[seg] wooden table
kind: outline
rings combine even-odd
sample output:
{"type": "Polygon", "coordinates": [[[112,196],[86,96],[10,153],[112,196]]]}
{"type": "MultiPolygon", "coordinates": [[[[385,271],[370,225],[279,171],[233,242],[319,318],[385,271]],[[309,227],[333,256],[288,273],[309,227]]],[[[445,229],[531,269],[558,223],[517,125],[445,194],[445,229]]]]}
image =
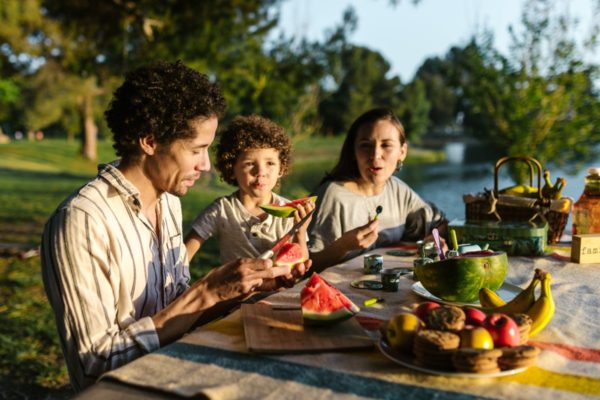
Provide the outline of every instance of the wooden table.
{"type": "MultiPolygon", "coordinates": [[[[222,319],[202,327],[176,342],[110,373],[98,383],[80,394],[81,399],[108,395],[123,398],[145,398],[149,396],[198,395],[216,399],[239,398],[434,398],[443,399],[498,398],[529,399],[537,398],[570,399],[600,397],[600,264],[580,265],[545,256],[536,258],[510,257],[507,282],[524,288],[530,280],[536,267],[552,273],[552,288],[557,307],[554,320],[531,341],[542,349],[538,364],[517,375],[497,378],[474,379],[432,375],[407,368],[385,358],[375,346],[369,350],[323,352],[304,354],[264,355],[247,352],[241,314],[237,311],[222,319]]],[[[326,270],[322,276],[339,288],[357,304],[362,305],[364,299],[379,296],[384,297],[385,302],[362,310],[358,317],[367,328],[370,322],[380,321],[423,299],[413,292],[414,281],[409,274],[402,276],[398,292],[383,292],[351,288],[350,282],[368,277],[362,273],[362,256],[326,270]]],[[[298,302],[300,286],[267,297],[271,304],[291,304],[298,302]]],[[[385,254],[388,249],[380,249],[386,267],[409,267],[412,261],[411,257],[396,257],[385,254]]],[[[376,330],[369,333],[377,341],[376,330]]]]}

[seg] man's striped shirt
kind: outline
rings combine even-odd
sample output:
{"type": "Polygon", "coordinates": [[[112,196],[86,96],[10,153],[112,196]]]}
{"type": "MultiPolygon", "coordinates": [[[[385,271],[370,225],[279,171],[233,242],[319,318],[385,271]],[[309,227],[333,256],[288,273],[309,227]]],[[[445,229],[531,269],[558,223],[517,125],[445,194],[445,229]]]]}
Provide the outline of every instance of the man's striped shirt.
{"type": "Polygon", "coordinates": [[[158,348],[159,341],[155,327],[150,317],[165,307],[189,287],[189,273],[185,248],[182,237],[180,200],[176,197],[165,193],[160,198],[158,207],[160,226],[158,235],[142,212],[139,192],[112,164],[102,166],[97,177],[72,195],[59,206],[46,224],[42,240],[42,270],[45,289],[55,314],[59,334],[71,381],[77,391],[96,381],[103,372],[111,370],[158,348]]]}

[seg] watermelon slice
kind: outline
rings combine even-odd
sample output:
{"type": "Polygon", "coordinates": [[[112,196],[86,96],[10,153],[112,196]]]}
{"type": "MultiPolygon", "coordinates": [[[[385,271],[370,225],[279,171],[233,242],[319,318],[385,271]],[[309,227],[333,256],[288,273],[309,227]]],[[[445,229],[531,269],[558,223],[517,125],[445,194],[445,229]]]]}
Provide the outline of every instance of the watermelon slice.
{"type": "Polygon", "coordinates": [[[306,261],[303,254],[301,246],[297,243],[285,243],[282,247],[274,257],[273,261],[276,266],[281,266],[286,265],[292,268],[297,264],[306,261]]]}
{"type": "Polygon", "coordinates": [[[287,218],[292,217],[295,210],[296,210],[295,205],[299,204],[309,200],[316,203],[317,196],[312,196],[298,199],[291,201],[283,205],[275,205],[273,204],[260,206],[261,209],[267,213],[277,217],[287,218]]]}
{"type": "Polygon", "coordinates": [[[301,291],[301,304],[304,323],[307,325],[326,325],[336,323],[348,319],[356,314],[360,309],[348,298],[336,288],[327,282],[318,273],[314,273],[301,291]]]}

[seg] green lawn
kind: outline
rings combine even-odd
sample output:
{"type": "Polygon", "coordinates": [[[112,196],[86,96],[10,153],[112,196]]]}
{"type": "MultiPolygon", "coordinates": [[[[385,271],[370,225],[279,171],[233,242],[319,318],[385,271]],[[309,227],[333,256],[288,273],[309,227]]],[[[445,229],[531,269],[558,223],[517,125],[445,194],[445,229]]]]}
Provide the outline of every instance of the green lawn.
{"type": "MultiPolygon", "coordinates": [[[[55,328],[53,316],[42,287],[39,257],[22,259],[17,255],[3,254],[0,258],[0,392],[3,398],[22,398],[21,393],[30,397],[67,398],[71,394],[55,328]]],[[[97,163],[87,161],[78,156],[79,144],[56,139],[39,142],[14,142],[0,146],[0,240],[26,249],[37,248],[44,223],[50,214],[63,199],[95,175],[97,163]]],[[[290,198],[305,196],[314,188],[323,175],[336,161],[343,138],[311,138],[295,143],[294,162],[291,175],[283,179],[281,193],[290,198]]],[[[193,218],[213,199],[231,192],[235,189],[221,182],[215,172],[204,175],[195,187],[182,200],[185,231],[193,218]]],[[[216,242],[209,240],[191,264],[192,276],[196,279],[218,263],[216,242]]],[[[408,160],[415,163],[437,161],[441,158],[438,153],[412,149],[408,160]]],[[[99,161],[106,162],[115,158],[111,145],[105,141],[98,144],[99,161]]]]}

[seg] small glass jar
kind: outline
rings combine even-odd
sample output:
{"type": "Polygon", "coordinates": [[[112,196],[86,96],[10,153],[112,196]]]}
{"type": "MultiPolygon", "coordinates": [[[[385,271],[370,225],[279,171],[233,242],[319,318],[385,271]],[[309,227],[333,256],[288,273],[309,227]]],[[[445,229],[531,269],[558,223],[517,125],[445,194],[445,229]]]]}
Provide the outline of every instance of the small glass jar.
{"type": "Polygon", "coordinates": [[[381,274],[381,279],[384,291],[390,292],[394,292],[398,291],[399,286],[399,282],[401,274],[401,271],[397,269],[382,269],[381,274]]]}
{"type": "Polygon", "coordinates": [[[372,254],[370,255],[365,255],[363,263],[363,270],[365,274],[376,274],[380,273],[383,268],[383,255],[372,254]]]}

